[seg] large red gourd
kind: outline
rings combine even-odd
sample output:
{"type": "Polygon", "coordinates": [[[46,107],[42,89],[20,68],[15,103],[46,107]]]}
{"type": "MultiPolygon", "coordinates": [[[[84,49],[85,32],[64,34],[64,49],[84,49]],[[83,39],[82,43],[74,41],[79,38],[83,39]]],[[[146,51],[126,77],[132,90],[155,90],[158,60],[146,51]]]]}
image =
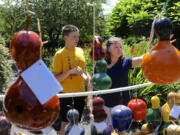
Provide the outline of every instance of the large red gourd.
{"type": "Polygon", "coordinates": [[[154,28],[156,33],[159,38],[159,40],[157,44],[148,52],[144,55],[142,62],[142,69],[145,77],[150,81],[154,83],[165,85],[172,84],[180,80],[180,51],[175,48],[170,42],[170,40],[169,38],[172,31],[172,25],[171,21],[167,18],[161,18],[155,22],[155,24],[154,28]]]}
{"type": "Polygon", "coordinates": [[[147,106],[145,102],[142,100],[137,98],[135,99],[130,100],[127,106],[131,109],[134,122],[135,121],[140,121],[144,120],[146,116],[147,106]]]}
{"type": "MultiPolygon", "coordinates": [[[[58,115],[59,111],[60,110],[58,97],[56,95],[49,100],[44,104],[41,104],[26,83],[21,77],[19,77],[14,84],[11,85],[6,92],[4,102],[4,112],[9,121],[10,121],[17,126],[24,129],[31,130],[40,130],[49,126],[55,121],[58,115]]],[[[42,46],[43,45],[41,40],[39,36],[34,32],[30,31],[20,31],[12,37],[10,49],[12,57],[15,61],[20,72],[24,71],[26,69],[30,66],[35,62],[40,59],[41,52],[42,46]]]]}

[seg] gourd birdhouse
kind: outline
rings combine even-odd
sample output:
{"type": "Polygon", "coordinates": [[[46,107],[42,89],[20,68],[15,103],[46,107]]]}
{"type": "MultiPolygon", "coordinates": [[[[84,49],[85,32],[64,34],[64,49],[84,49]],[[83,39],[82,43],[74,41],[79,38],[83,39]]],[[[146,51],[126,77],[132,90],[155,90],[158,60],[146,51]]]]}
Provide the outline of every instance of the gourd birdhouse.
{"type": "Polygon", "coordinates": [[[19,70],[24,71],[26,69],[38,60],[40,59],[40,53],[42,49],[43,45],[41,40],[39,36],[39,35],[32,31],[21,31],[17,33],[12,37],[10,48],[10,51],[13,59],[14,59],[19,70]]]}
{"type": "MultiPolygon", "coordinates": [[[[35,95],[32,90],[23,79],[20,75],[15,83],[14,83],[7,89],[4,100],[4,113],[8,120],[14,124],[16,126],[27,130],[38,131],[47,127],[51,125],[56,119],[59,113],[60,108],[59,104],[59,100],[57,96],[56,95],[54,96],[45,103],[41,104],[35,95]]],[[[27,31],[21,31],[16,34],[12,37],[10,48],[10,50],[12,57],[15,61],[20,72],[22,72],[28,68],[38,60],[39,60],[41,55],[41,51],[43,46],[42,42],[40,38],[35,32],[26,30],[27,31]]],[[[28,76],[31,77],[33,76],[28,76]]]]}
{"type": "Polygon", "coordinates": [[[102,47],[103,42],[102,37],[98,36],[94,36],[93,38],[93,42],[94,46],[92,48],[90,52],[90,58],[96,61],[99,61],[97,60],[101,59],[105,58],[105,52],[103,48],[102,47]],[[93,53],[94,50],[94,55],[93,53]]]}
{"type": "Polygon", "coordinates": [[[142,125],[141,130],[141,134],[143,135],[147,135],[154,132],[154,128],[147,123],[146,123],[142,125]]]}
{"type": "Polygon", "coordinates": [[[103,59],[101,59],[97,61],[96,66],[96,72],[92,77],[92,82],[93,88],[95,88],[97,90],[107,89],[111,87],[112,81],[110,77],[106,74],[107,66],[107,64],[105,60],[103,59]]]}
{"type": "Polygon", "coordinates": [[[133,117],[133,120],[136,121],[140,121],[144,120],[146,116],[147,106],[145,102],[142,100],[137,98],[135,99],[130,100],[127,106],[131,109],[133,117]]]}
{"type": "Polygon", "coordinates": [[[99,111],[103,109],[104,109],[104,102],[103,98],[99,97],[94,97],[93,100],[93,110],[99,111]]]}
{"type": "Polygon", "coordinates": [[[0,116],[0,135],[10,135],[11,125],[11,124],[6,117],[2,116],[0,116]]]}
{"type": "Polygon", "coordinates": [[[67,116],[66,116],[68,121],[73,124],[77,124],[79,119],[79,112],[75,109],[71,109],[67,112],[67,116]]]}
{"type": "Polygon", "coordinates": [[[169,120],[169,113],[164,110],[163,109],[161,113],[162,117],[162,121],[159,128],[158,127],[158,131],[159,135],[164,135],[164,130],[168,128],[167,127],[171,124],[169,120]]]}
{"type": "Polygon", "coordinates": [[[105,123],[105,120],[107,116],[107,114],[104,108],[104,100],[100,97],[97,97],[93,98],[93,109],[92,113],[94,117],[94,121],[91,126],[91,135],[111,135],[111,130],[109,126],[105,123]]]}
{"type": "Polygon", "coordinates": [[[145,121],[151,126],[155,127],[159,125],[160,125],[161,121],[162,121],[161,116],[160,107],[159,109],[160,105],[160,100],[158,96],[153,96],[151,99],[152,108],[149,108],[147,111],[145,121]]]}
{"type": "Polygon", "coordinates": [[[150,81],[157,84],[165,85],[172,84],[180,80],[180,51],[173,46],[170,42],[170,36],[172,32],[172,22],[167,18],[161,18],[157,20],[156,19],[154,26],[155,33],[156,33],[159,38],[159,40],[157,44],[148,52],[143,56],[142,64],[142,68],[144,76],[150,81]]]}
{"type": "Polygon", "coordinates": [[[104,109],[104,100],[100,97],[96,97],[94,98],[93,99],[93,109],[92,113],[94,116],[94,121],[97,122],[101,122],[105,120],[107,116],[107,114],[105,110],[104,109]]]}
{"type": "Polygon", "coordinates": [[[129,129],[130,126],[132,122],[132,113],[131,109],[123,105],[118,105],[114,107],[113,107],[111,115],[112,115],[112,124],[114,129],[120,132],[125,130],[129,129]]]}
{"type": "Polygon", "coordinates": [[[79,113],[76,109],[72,108],[74,109],[70,109],[67,113],[66,115],[68,122],[69,120],[68,126],[67,124],[64,130],[65,135],[73,134],[74,132],[78,132],[76,134],[80,135],[84,135],[85,133],[85,131],[83,127],[81,127],[78,123],[79,117],[79,113]]]}
{"type": "Polygon", "coordinates": [[[167,134],[168,135],[180,135],[180,125],[179,125],[172,124],[168,126],[166,130],[167,134]]]}

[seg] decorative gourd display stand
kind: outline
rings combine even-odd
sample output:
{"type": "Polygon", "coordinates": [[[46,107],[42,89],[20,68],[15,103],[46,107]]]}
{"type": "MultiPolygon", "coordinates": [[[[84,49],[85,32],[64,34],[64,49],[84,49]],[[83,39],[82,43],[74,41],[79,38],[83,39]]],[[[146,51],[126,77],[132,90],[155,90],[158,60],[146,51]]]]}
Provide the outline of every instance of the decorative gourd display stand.
{"type": "Polygon", "coordinates": [[[97,61],[96,66],[96,72],[92,77],[92,84],[94,89],[99,90],[106,89],[110,88],[112,83],[111,79],[106,73],[107,67],[107,63],[103,58],[105,57],[105,53],[103,48],[102,47],[102,38],[100,36],[96,36],[93,38],[93,42],[94,44],[92,50],[90,52],[90,58],[94,60],[95,61],[97,61]],[[94,50],[94,54],[93,56],[93,52],[94,50]]]}
{"type": "Polygon", "coordinates": [[[113,107],[111,115],[112,115],[112,122],[113,128],[117,131],[121,132],[127,130],[128,130],[131,125],[132,121],[132,112],[130,108],[126,106],[122,105],[118,105],[114,107],[113,107]]]}
{"type": "MultiPolygon", "coordinates": [[[[60,110],[58,96],[54,96],[49,100],[46,103],[42,104],[40,102],[37,98],[32,91],[32,90],[23,79],[20,75],[15,83],[10,86],[6,91],[6,92],[4,100],[4,111],[5,115],[10,122],[16,126],[22,129],[25,129],[29,131],[38,131],[47,127],[51,126],[56,119],[60,110]]],[[[27,26],[27,30],[24,30],[17,33],[13,36],[11,41],[10,50],[12,57],[15,61],[17,66],[21,73],[41,58],[41,55],[43,44],[39,35],[32,31],[29,31],[27,26]]],[[[29,76],[30,78],[36,76],[29,76]]]]}
{"type": "Polygon", "coordinates": [[[156,34],[159,39],[158,43],[148,52],[144,55],[142,62],[142,68],[144,76],[150,81],[157,84],[165,85],[172,84],[180,80],[180,51],[173,46],[170,42],[170,36],[172,33],[172,22],[167,18],[160,18],[156,20],[154,26],[154,30],[156,34]]]}
{"type": "Polygon", "coordinates": [[[146,103],[142,100],[137,98],[130,100],[127,106],[131,109],[133,117],[133,120],[137,122],[139,122],[145,119],[146,115],[147,107],[146,103]]]}
{"type": "Polygon", "coordinates": [[[69,121],[68,126],[67,124],[64,130],[65,135],[85,135],[85,131],[83,127],[81,127],[78,123],[79,116],[79,112],[75,109],[70,109],[67,113],[67,120],[69,121]]]}
{"type": "Polygon", "coordinates": [[[154,128],[155,129],[160,125],[162,120],[161,116],[160,107],[160,100],[158,96],[153,96],[151,99],[152,108],[149,108],[147,111],[145,120],[148,124],[149,126],[154,128]]]}
{"type": "Polygon", "coordinates": [[[107,116],[106,112],[104,108],[104,100],[100,97],[95,97],[93,100],[93,109],[92,113],[94,117],[94,121],[91,126],[91,135],[111,135],[111,130],[109,126],[105,123],[105,120],[107,116]]]}

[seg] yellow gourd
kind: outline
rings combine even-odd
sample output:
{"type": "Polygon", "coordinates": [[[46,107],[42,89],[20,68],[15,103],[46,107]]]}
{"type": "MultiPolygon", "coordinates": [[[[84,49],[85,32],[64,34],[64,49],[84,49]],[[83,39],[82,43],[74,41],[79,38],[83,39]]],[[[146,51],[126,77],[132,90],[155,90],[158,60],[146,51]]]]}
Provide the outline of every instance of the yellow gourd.
{"type": "Polygon", "coordinates": [[[146,135],[154,132],[154,128],[147,123],[145,124],[143,124],[141,128],[141,133],[142,135],[146,135]]]}
{"type": "Polygon", "coordinates": [[[160,100],[158,96],[153,96],[151,99],[152,109],[156,109],[159,108],[160,104],[160,100]]]}
{"type": "Polygon", "coordinates": [[[166,131],[167,131],[167,135],[180,135],[180,126],[178,125],[170,124],[172,125],[169,125],[166,131]]]}

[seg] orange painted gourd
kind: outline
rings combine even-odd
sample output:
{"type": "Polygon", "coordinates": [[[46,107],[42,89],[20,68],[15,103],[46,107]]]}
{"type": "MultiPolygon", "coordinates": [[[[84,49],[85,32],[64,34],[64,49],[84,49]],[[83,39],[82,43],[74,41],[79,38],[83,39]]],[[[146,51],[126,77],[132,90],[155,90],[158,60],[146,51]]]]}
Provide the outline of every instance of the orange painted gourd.
{"type": "MultiPolygon", "coordinates": [[[[58,95],[56,95],[49,100],[44,104],[41,104],[32,91],[23,79],[19,76],[15,83],[10,86],[7,90],[5,95],[4,104],[4,113],[9,121],[18,127],[29,130],[35,131],[40,130],[49,126],[55,121],[59,113],[60,108],[59,104],[59,100],[57,96],[58,95]]],[[[25,70],[35,62],[40,59],[40,55],[42,47],[42,42],[40,38],[35,32],[29,31],[20,31],[12,37],[12,39],[10,49],[12,57],[15,61],[20,72],[24,71],[25,70]]]]}
{"type": "Polygon", "coordinates": [[[144,76],[150,81],[157,84],[165,85],[172,84],[180,80],[180,51],[173,46],[170,42],[170,40],[169,38],[172,31],[172,25],[171,21],[167,18],[161,18],[155,22],[155,24],[154,28],[156,33],[159,38],[159,40],[157,44],[148,52],[144,55],[142,62],[142,68],[144,76]]]}

